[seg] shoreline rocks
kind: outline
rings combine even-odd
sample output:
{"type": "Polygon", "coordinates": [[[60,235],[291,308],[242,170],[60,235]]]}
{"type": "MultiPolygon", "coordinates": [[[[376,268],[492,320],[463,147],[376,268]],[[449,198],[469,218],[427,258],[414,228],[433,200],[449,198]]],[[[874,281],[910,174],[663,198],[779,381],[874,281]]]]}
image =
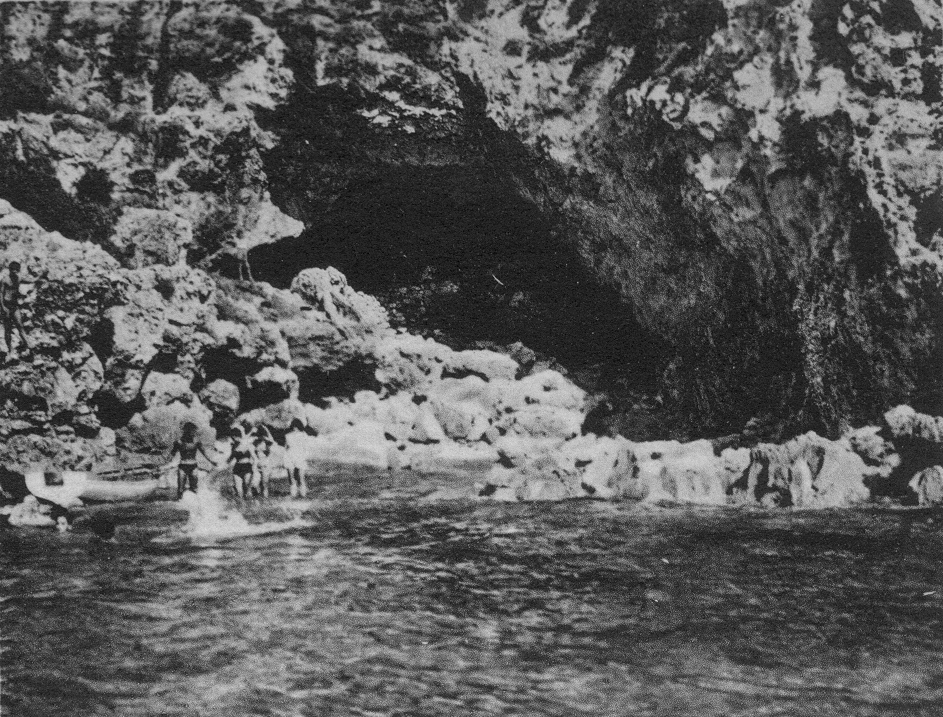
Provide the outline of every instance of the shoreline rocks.
{"type": "Polygon", "coordinates": [[[301,461],[308,465],[480,475],[480,497],[529,501],[577,498],[770,507],[823,508],[854,505],[885,496],[920,505],[943,503],[943,420],[900,405],[885,414],[884,425],[856,429],[835,442],[809,432],[784,443],[735,448],[707,440],[634,442],[622,437],[581,436],[593,401],[560,372],[548,368],[527,374],[510,356],[482,349],[461,351],[392,329],[380,304],[349,286],[338,270],[303,269],[289,292],[261,283],[227,281],[181,264],[136,262],[124,267],[97,247],[44,231],[27,216],[3,204],[9,230],[0,225],[0,263],[24,258],[22,316],[35,346],[29,357],[0,366],[4,389],[0,431],[8,437],[1,456],[8,469],[44,462],[60,468],[86,468],[124,453],[160,456],[171,447],[183,421],[193,421],[210,444],[238,420],[267,426],[279,439],[299,424],[311,433],[304,442],[301,461]],[[364,367],[360,388],[347,398],[316,394],[316,382],[356,364],[364,367]]]}

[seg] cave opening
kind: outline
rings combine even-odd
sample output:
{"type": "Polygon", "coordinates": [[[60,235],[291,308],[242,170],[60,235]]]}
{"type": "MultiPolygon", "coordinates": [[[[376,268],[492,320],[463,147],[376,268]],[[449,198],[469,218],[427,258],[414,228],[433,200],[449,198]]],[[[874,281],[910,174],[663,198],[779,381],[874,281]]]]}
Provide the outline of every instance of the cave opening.
{"type": "MultiPolygon", "coordinates": [[[[307,228],[299,237],[252,249],[248,257],[254,277],[285,288],[303,268],[333,266],[341,270],[354,288],[375,295],[390,312],[392,323],[458,348],[505,346],[519,343],[576,373],[593,374],[592,385],[627,380],[637,387],[652,388],[662,367],[662,347],[642,330],[616,291],[602,286],[583,266],[574,248],[563,241],[559,224],[507,174],[485,164],[435,166],[388,166],[349,182],[327,209],[304,216],[307,228]]],[[[297,208],[305,199],[294,195],[286,205],[297,208]]]]}
{"type": "Polygon", "coordinates": [[[575,250],[562,240],[558,224],[530,198],[523,195],[511,177],[486,166],[451,166],[441,167],[393,166],[348,184],[327,210],[308,217],[307,228],[299,237],[252,249],[248,257],[255,278],[285,288],[303,268],[333,266],[341,270],[354,288],[375,295],[389,311],[393,324],[458,348],[507,346],[518,342],[574,371],[595,371],[593,384],[618,376],[642,387],[654,386],[661,365],[659,345],[643,331],[615,291],[600,285],[581,264],[575,250]]]}

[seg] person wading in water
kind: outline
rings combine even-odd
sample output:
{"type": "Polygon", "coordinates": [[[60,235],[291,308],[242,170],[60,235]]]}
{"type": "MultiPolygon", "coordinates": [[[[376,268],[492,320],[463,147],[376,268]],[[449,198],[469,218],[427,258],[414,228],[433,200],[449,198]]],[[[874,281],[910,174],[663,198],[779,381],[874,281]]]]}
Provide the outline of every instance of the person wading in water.
{"type": "Polygon", "coordinates": [[[232,465],[234,484],[234,488],[238,497],[243,498],[250,492],[253,486],[253,479],[256,474],[258,460],[253,442],[251,425],[247,421],[243,421],[241,425],[236,427],[231,440],[231,451],[229,461],[232,465]]]}
{"type": "Polygon", "coordinates": [[[178,468],[177,500],[181,499],[183,494],[187,489],[195,493],[198,487],[198,478],[196,473],[198,465],[197,452],[201,453],[211,464],[215,464],[214,459],[210,457],[196,436],[197,426],[192,422],[188,421],[183,424],[180,438],[174,445],[171,451],[171,458],[178,453],[180,457],[178,468]]]}
{"type": "Polygon", "coordinates": [[[268,428],[260,424],[254,431],[255,438],[253,446],[256,458],[256,475],[253,480],[253,487],[260,491],[262,497],[269,497],[269,485],[273,470],[273,462],[272,449],[276,442],[268,428]]]}
{"type": "Polygon", "coordinates": [[[13,332],[15,327],[19,334],[22,343],[27,351],[31,351],[32,347],[25,333],[20,312],[20,280],[19,273],[22,265],[17,261],[11,261],[6,274],[0,274],[0,311],[3,315],[5,341],[8,358],[15,358],[13,347],[13,332]]]}

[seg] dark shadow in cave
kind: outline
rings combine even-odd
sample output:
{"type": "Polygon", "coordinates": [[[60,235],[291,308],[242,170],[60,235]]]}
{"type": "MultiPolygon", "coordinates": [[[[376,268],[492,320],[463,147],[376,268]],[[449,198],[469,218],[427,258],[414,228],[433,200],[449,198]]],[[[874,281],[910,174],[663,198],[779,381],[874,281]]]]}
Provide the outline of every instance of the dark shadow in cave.
{"type": "Polygon", "coordinates": [[[510,177],[485,166],[453,166],[441,167],[393,166],[369,178],[357,179],[300,237],[253,249],[249,258],[255,278],[285,288],[302,268],[334,266],[344,272],[352,286],[377,296],[391,312],[394,323],[462,349],[481,341],[505,345],[518,341],[575,369],[587,366],[609,367],[641,384],[652,384],[661,366],[659,345],[642,331],[615,291],[601,287],[581,264],[575,252],[556,237],[554,224],[535,204],[517,191],[510,177]]]}
{"type": "Polygon", "coordinates": [[[325,397],[353,398],[354,394],[361,390],[379,391],[381,387],[375,376],[376,364],[360,359],[352,361],[340,369],[333,371],[325,371],[311,370],[298,372],[300,383],[299,399],[304,402],[317,404],[325,397]]]}

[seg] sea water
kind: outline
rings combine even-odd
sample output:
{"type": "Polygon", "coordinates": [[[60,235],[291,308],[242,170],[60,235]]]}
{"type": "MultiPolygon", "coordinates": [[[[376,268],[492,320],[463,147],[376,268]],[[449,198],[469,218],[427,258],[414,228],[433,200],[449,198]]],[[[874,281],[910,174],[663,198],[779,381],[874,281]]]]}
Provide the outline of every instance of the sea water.
{"type": "MultiPolygon", "coordinates": [[[[445,715],[940,715],[943,706],[943,515],[930,511],[855,510],[818,512],[668,509],[590,502],[519,504],[449,501],[354,499],[310,502],[291,530],[228,540],[204,539],[254,525],[298,519],[289,501],[248,502],[197,540],[184,539],[194,513],[162,502],[96,509],[118,524],[114,539],[102,542],[77,522],[72,532],[0,527],[2,706],[4,715],[445,715]]],[[[236,510],[228,501],[211,509],[236,510]]]]}

